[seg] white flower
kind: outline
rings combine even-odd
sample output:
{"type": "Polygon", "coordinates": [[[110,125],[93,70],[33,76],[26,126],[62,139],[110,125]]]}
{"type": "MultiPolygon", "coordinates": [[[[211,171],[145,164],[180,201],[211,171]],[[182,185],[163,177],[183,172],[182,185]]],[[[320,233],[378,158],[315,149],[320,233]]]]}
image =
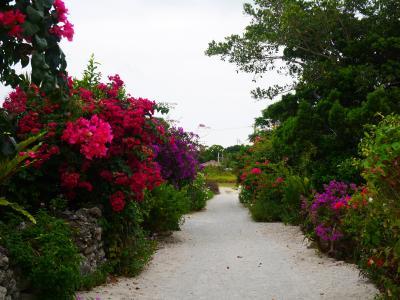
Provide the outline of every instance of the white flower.
{"type": "Polygon", "coordinates": [[[372,202],[373,200],[372,196],[371,198],[370,196],[368,199],[369,202],[372,202]]]}

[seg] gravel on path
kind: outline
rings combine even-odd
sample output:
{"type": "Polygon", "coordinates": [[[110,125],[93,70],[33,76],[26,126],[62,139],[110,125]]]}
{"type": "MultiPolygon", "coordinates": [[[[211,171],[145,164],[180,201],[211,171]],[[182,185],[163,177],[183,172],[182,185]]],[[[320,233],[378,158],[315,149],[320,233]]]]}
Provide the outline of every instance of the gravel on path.
{"type": "Polygon", "coordinates": [[[286,226],[280,223],[256,223],[252,221],[246,209],[239,203],[237,191],[223,187],[220,194],[210,200],[205,211],[187,215],[181,231],[176,232],[162,244],[148,267],[137,278],[120,278],[117,283],[101,286],[88,293],[78,293],[83,300],[98,297],[102,300],[110,299],[129,300],[189,300],[193,299],[216,300],[270,299],[279,300],[303,299],[308,300],[316,299],[349,300],[358,299],[362,300],[373,299],[377,292],[376,288],[364,278],[360,277],[359,270],[353,265],[332,259],[320,254],[314,249],[308,248],[306,240],[297,226],[286,226]]]}

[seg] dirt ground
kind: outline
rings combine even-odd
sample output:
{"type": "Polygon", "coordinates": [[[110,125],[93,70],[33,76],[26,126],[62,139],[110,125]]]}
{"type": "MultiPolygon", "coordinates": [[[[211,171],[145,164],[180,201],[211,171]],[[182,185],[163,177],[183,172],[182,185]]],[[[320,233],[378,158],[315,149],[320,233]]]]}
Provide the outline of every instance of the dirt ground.
{"type": "Polygon", "coordinates": [[[373,285],[359,275],[358,269],[352,265],[331,259],[318,253],[315,249],[310,249],[298,227],[285,225],[278,223],[256,223],[251,220],[246,209],[239,203],[237,192],[228,188],[223,188],[221,194],[210,200],[206,210],[186,216],[182,231],[176,232],[164,242],[160,246],[152,261],[142,274],[135,278],[121,278],[117,283],[101,286],[90,292],[78,294],[83,300],[98,297],[102,300],[111,299],[129,300],[134,299],[156,300],[205,299],[209,300],[270,299],[278,300],[289,299],[333,299],[337,300],[354,299],[373,299],[377,291],[373,285]]]}

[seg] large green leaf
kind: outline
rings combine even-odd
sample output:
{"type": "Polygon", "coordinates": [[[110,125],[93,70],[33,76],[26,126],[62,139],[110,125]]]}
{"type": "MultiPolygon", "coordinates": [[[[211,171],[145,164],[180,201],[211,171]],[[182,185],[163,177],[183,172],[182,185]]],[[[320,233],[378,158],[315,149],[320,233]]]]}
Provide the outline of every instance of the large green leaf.
{"type": "Polygon", "coordinates": [[[26,10],[29,20],[30,20],[36,23],[41,21],[42,20],[44,16],[43,12],[35,9],[32,6],[28,6],[26,10]]]}
{"type": "Polygon", "coordinates": [[[7,201],[4,197],[0,197],[0,206],[7,206],[22,214],[28,218],[32,223],[36,224],[36,221],[34,217],[27,211],[20,206],[18,204],[7,201]]]}
{"type": "Polygon", "coordinates": [[[24,32],[27,36],[31,36],[39,32],[40,28],[35,24],[28,21],[25,21],[23,25],[24,32]]]}
{"type": "Polygon", "coordinates": [[[41,38],[37,35],[35,35],[34,38],[34,40],[39,51],[40,50],[45,50],[47,48],[48,44],[46,40],[47,39],[41,38]]]}

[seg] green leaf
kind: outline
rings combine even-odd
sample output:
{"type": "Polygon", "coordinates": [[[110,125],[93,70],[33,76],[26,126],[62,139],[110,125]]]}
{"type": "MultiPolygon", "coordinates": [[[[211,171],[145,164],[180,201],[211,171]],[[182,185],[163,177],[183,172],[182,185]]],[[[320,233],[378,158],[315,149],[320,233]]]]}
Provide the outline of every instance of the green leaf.
{"type": "Polygon", "coordinates": [[[24,21],[26,22],[22,25],[24,30],[24,33],[29,36],[32,36],[38,32],[39,32],[40,28],[35,24],[28,21],[24,21]]]}
{"type": "Polygon", "coordinates": [[[47,39],[42,38],[37,35],[35,35],[34,38],[34,40],[39,51],[40,50],[45,50],[47,48],[48,44],[46,40],[47,39]]]}
{"type": "Polygon", "coordinates": [[[394,142],[396,143],[392,143],[392,145],[391,145],[394,150],[396,151],[400,150],[400,142],[394,142]]]}
{"type": "Polygon", "coordinates": [[[39,11],[35,9],[31,6],[28,6],[26,10],[27,15],[29,20],[36,23],[40,22],[44,17],[44,15],[42,11],[39,11]]]}
{"type": "Polygon", "coordinates": [[[400,258],[400,240],[398,240],[393,249],[394,253],[394,255],[397,259],[400,258]]]}
{"type": "Polygon", "coordinates": [[[20,206],[18,204],[7,201],[4,197],[1,197],[0,200],[0,206],[6,206],[11,207],[11,208],[27,217],[32,223],[36,224],[36,221],[34,217],[27,211],[20,206]]]}
{"type": "Polygon", "coordinates": [[[42,1],[43,6],[47,8],[48,9],[49,9],[53,6],[54,0],[40,0],[41,3],[42,1]]]}

